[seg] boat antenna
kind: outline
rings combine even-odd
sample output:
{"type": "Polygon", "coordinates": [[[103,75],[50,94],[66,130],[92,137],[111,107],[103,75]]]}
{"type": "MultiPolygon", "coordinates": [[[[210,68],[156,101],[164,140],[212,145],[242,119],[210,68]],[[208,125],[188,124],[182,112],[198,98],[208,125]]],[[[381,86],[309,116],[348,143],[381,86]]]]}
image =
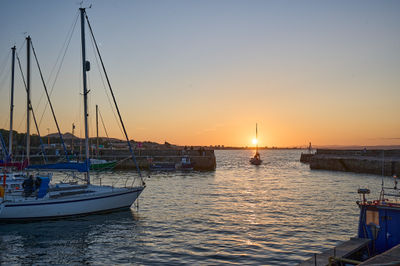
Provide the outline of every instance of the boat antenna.
{"type": "MultiPolygon", "coordinates": [[[[143,181],[140,169],[137,163],[136,158],[135,156],[125,127],[119,109],[111,86],[110,81],[105,68],[104,63],[101,56],[96,40],[94,36],[93,31],[91,26],[87,15],[86,14],[86,18],[91,35],[92,38],[94,42],[96,49],[98,55],[104,72],[111,95],[113,99],[116,110],[121,124],[123,129],[123,131],[127,141],[131,155],[137,169],[137,171],[143,182],[143,181]]],[[[84,8],[82,12],[81,14],[85,13],[84,8]]]]}

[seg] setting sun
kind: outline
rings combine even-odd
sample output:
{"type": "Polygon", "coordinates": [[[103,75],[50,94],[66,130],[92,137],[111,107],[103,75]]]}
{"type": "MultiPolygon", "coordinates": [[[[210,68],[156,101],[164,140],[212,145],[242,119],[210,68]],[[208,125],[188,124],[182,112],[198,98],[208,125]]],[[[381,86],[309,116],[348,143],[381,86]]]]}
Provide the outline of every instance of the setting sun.
{"type": "Polygon", "coordinates": [[[255,146],[258,142],[258,141],[255,137],[252,141],[252,142],[255,146]]]}

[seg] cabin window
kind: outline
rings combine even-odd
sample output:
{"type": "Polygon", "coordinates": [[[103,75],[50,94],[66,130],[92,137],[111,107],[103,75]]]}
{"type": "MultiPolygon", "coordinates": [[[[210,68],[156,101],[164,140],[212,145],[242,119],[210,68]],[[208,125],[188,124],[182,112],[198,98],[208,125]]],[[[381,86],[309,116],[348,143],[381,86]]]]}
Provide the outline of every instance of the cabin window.
{"type": "Polygon", "coordinates": [[[372,223],[379,226],[379,211],[375,210],[367,210],[366,213],[366,225],[368,225],[372,223]]]}

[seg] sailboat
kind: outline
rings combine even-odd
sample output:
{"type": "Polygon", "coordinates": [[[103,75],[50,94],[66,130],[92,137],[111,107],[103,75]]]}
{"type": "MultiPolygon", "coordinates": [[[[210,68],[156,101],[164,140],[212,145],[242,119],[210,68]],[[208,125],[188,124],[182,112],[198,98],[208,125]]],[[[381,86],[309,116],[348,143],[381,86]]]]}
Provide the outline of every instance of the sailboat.
{"type": "Polygon", "coordinates": [[[258,151],[258,144],[257,140],[258,136],[257,136],[258,134],[257,125],[256,123],[256,152],[254,156],[250,159],[250,163],[254,165],[259,165],[263,162],[262,161],[260,157],[260,155],[258,151]]]}
{"type": "MultiPolygon", "coordinates": [[[[35,178],[36,191],[28,191],[25,186],[24,191],[3,191],[0,195],[0,221],[30,220],[36,220],[58,218],[104,212],[130,208],[145,188],[145,183],[141,177],[138,185],[134,185],[134,182],[129,186],[118,188],[111,186],[94,185],[90,183],[90,174],[89,170],[90,166],[88,132],[87,91],[87,85],[86,72],[89,71],[89,63],[85,57],[85,17],[89,27],[98,53],[98,49],[85,9],[80,7],[81,29],[82,55],[84,109],[85,129],[85,138],[86,158],[84,171],[86,182],[85,184],[79,184],[76,182],[51,184],[48,176],[38,173],[35,177],[30,169],[28,182],[32,182],[35,178]]],[[[120,121],[129,145],[133,160],[136,164],[136,161],[114,96],[110,85],[110,88],[120,121]]],[[[27,129],[27,142],[29,145],[29,109],[28,107],[27,129]]],[[[28,57],[28,74],[29,72],[29,55],[28,57]]],[[[139,176],[142,177],[139,168],[138,168],[139,176]]],[[[29,50],[30,37],[27,45],[29,50]]],[[[104,68],[100,53],[99,55],[100,59],[104,68]]],[[[29,77],[28,80],[28,87],[29,89],[29,77]]],[[[105,77],[108,79],[106,72],[105,77]]]]}

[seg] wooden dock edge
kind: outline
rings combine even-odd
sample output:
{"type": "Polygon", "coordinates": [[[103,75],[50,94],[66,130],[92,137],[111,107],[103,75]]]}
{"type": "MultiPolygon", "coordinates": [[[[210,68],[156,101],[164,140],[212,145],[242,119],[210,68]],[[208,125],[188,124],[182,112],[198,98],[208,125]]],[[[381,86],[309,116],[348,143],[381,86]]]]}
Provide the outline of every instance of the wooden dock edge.
{"type": "Polygon", "coordinates": [[[350,256],[356,252],[367,246],[371,240],[362,238],[351,238],[351,239],[342,243],[333,248],[323,252],[319,254],[315,254],[309,259],[298,264],[300,266],[314,266],[316,265],[321,266],[325,266],[329,264],[329,257],[338,257],[345,258],[350,256]]]}

